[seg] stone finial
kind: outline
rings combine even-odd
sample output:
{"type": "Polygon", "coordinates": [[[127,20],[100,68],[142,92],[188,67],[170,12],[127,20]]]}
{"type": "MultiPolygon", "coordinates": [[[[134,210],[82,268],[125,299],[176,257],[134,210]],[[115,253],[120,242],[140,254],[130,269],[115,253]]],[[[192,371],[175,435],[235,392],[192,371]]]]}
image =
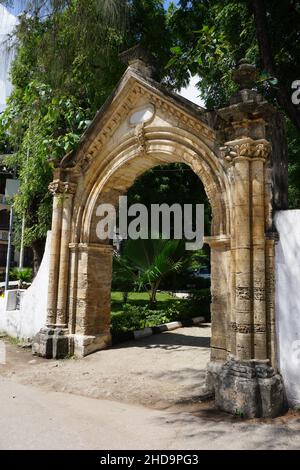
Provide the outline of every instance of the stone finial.
{"type": "Polygon", "coordinates": [[[126,64],[130,67],[136,70],[146,78],[155,78],[156,72],[156,68],[153,63],[154,63],[154,58],[144,47],[139,44],[119,54],[120,61],[126,64]]]}
{"type": "Polygon", "coordinates": [[[238,68],[233,72],[233,79],[238,85],[240,90],[248,89],[252,89],[255,85],[256,80],[258,74],[255,65],[251,64],[247,62],[247,59],[241,59],[239,62],[238,68]]]}

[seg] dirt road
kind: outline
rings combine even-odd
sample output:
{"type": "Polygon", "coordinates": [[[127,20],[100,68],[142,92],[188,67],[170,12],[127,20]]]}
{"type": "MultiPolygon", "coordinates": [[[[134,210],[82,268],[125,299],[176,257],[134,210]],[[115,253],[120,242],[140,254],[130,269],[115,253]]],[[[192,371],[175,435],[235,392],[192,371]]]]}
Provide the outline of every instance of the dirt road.
{"type": "Polygon", "coordinates": [[[293,412],[274,420],[245,420],[217,411],[212,402],[198,402],[205,376],[205,367],[209,357],[209,324],[200,327],[186,328],[153,336],[143,340],[125,343],[106,351],[99,352],[80,360],[69,359],[61,361],[33,358],[30,352],[7,342],[7,363],[0,366],[0,449],[246,449],[298,449],[300,445],[300,413],[293,412]]]}
{"type": "Polygon", "coordinates": [[[100,351],[82,359],[46,360],[32,356],[30,350],[25,351],[13,345],[7,345],[7,364],[0,366],[0,374],[14,379],[21,383],[38,386],[44,389],[71,393],[96,398],[102,398],[163,409],[186,402],[190,403],[198,399],[205,380],[205,368],[209,359],[210,325],[203,325],[199,327],[184,328],[157,335],[141,340],[123,343],[105,351],[100,351]]]}
{"type": "Polygon", "coordinates": [[[278,420],[274,423],[257,423],[250,421],[244,422],[236,418],[213,415],[202,415],[180,412],[168,412],[139,406],[99,399],[95,399],[57,392],[43,391],[28,385],[22,385],[0,376],[0,429],[0,449],[105,449],[109,450],[116,449],[241,449],[298,449],[300,442],[300,418],[286,421],[278,420]]]}

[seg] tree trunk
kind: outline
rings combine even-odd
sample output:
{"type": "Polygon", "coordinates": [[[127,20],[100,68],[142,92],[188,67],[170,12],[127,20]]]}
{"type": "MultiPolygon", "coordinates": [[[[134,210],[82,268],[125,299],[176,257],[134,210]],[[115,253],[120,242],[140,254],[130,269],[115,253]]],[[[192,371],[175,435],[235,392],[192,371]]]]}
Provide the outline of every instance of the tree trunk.
{"type": "Polygon", "coordinates": [[[288,209],[288,149],[286,131],[285,121],[283,113],[277,113],[270,117],[267,130],[267,137],[271,142],[272,148],[270,160],[270,164],[272,175],[272,205],[274,210],[284,210],[288,209]]]}
{"type": "MultiPolygon", "coordinates": [[[[253,6],[254,15],[256,31],[256,35],[259,47],[260,53],[261,66],[270,76],[278,78],[274,65],[273,56],[270,39],[268,31],[267,13],[266,9],[265,0],[253,0],[252,4],[253,6]]],[[[278,103],[289,117],[298,130],[300,131],[300,113],[296,106],[292,102],[291,97],[292,93],[292,89],[287,89],[279,80],[277,88],[275,91],[278,103]]]]}
{"type": "Polygon", "coordinates": [[[160,280],[159,282],[151,285],[151,289],[150,294],[149,307],[151,310],[155,310],[157,305],[157,301],[156,296],[157,290],[159,286],[160,280]]]}
{"type": "Polygon", "coordinates": [[[33,251],[33,277],[35,277],[37,273],[41,263],[43,256],[45,248],[45,238],[43,238],[34,241],[31,246],[33,251]]]}

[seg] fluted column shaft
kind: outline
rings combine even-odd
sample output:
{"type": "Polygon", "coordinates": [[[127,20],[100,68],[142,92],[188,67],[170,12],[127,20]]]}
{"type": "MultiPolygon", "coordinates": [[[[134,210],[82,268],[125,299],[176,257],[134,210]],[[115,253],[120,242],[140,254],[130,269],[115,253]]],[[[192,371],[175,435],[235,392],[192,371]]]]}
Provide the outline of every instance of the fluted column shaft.
{"type": "Polygon", "coordinates": [[[49,272],[47,308],[47,327],[52,327],[56,324],[57,306],[58,280],[59,270],[60,245],[61,237],[62,213],[61,193],[60,192],[62,182],[58,181],[58,180],[51,183],[49,187],[50,192],[54,195],[53,202],[52,218],[51,237],[49,272]]]}
{"type": "Polygon", "coordinates": [[[241,360],[257,359],[262,360],[267,359],[266,290],[266,238],[265,229],[266,223],[265,204],[265,162],[269,152],[269,143],[264,139],[255,140],[247,137],[227,143],[226,147],[230,149],[227,160],[233,164],[234,185],[233,205],[234,209],[234,227],[232,244],[233,254],[232,266],[234,267],[235,289],[235,319],[232,323],[232,328],[235,332],[236,344],[236,359],[241,360]]]}
{"type": "Polygon", "coordinates": [[[59,180],[54,180],[49,186],[49,191],[54,195],[53,202],[52,227],[50,255],[47,309],[47,326],[52,328],[55,327],[66,327],[66,315],[68,276],[69,243],[71,224],[73,194],[75,190],[74,185],[68,182],[63,182],[59,180]]]}
{"type": "Polygon", "coordinates": [[[250,216],[250,164],[248,158],[242,157],[236,157],[234,162],[235,168],[235,259],[235,278],[236,284],[235,299],[236,321],[236,355],[238,359],[250,359],[252,354],[252,344],[251,331],[249,331],[249,325],[251,325],[251,315],[252,311],[251,298],[251,251],[250,216]]]}
{"type": "Polygon", "coordinates": [[[59,272],[58,286],[57,305],[57,310],[56,327],[67,328],[67,305],[68,291],[69,269],[69,247],[71,226],[73,194],[65,185],[65,192],[63,196],[61,238],[60,249],[59,272]]]}
{"type": "Polygon", "coordinates": [[[252,238],[253,248],[252,252],[253,274],[253,313],[254,353],[255,359],[267,359],[266,322],[266,264],[265,219],[264,180],[264,158],[253,158],[251,164],[252,196],[252,238]]]}

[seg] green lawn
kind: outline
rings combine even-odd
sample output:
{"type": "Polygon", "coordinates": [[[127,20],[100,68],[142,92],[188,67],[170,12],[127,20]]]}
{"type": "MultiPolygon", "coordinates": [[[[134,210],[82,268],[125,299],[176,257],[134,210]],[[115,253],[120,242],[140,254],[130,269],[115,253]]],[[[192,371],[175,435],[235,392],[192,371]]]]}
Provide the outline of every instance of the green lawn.
{"type": "MultiPolygon", "coordinates": [[[[145,292],[130,292],[128,299],[128,304],[132,305],[141,306],[147,306],[149,301],[149,295],[145,292]]],[[[158,292],[157,295],[157,309],[164,309],[170,307],[175,303],[178,303],[178,299],[172,297],[169,293],[165,292],[158,292]]],[[[111,310],[112,314],[122,311],[123,299],[122,293],[117,291],[111,292],[111,310]]]]}
{"type": "Polygon", "coordinates": [[[179,299],[175,298],[166,292],[161,292],[157,293],[157,305],[155,310],[149,310],[148,306],[149,298],[146,292],[130,292],[126,306],[123,302],[123,297],[121,292],[117,291],[113,291],[111,295],[111,310],[112,314],[111,323],[111,331],[114,336],[124,332],[138,330],[147,327],[155,326],[172,321],[178,321],[189,320],[194,317],[201,315],[206,316],[208,321],[210,317],[210,289],[204,289],[191,293],[190,299],[179,299]]]}

